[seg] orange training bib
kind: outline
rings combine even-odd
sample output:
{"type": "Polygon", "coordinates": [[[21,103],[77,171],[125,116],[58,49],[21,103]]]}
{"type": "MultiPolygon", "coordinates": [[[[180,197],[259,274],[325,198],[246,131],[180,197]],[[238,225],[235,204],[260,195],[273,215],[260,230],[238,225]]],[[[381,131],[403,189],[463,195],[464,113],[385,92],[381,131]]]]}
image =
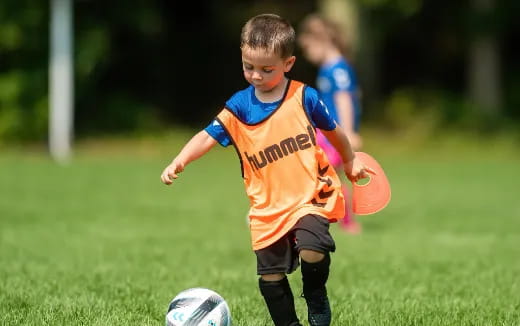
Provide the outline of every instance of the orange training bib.
{"type": "Polygon", "coordinates": [[[316,134],[303,106],[304,84],[294,81],[290,81],[283,99],[279,107],[265,120],[253,125],[244,123],[230,110],[226,108],[219,113],[217,119],[229,135],[239,155],[246,192],[250,201],[250,225],[252,245],[254,250],[265,248],[279,239],[293,227],[300,218],[308,214],[316,214],[334,221],[343,218],[345,209],[340,181],[333,167],[329,162],[324,152],[316,143],[316,134]]]}

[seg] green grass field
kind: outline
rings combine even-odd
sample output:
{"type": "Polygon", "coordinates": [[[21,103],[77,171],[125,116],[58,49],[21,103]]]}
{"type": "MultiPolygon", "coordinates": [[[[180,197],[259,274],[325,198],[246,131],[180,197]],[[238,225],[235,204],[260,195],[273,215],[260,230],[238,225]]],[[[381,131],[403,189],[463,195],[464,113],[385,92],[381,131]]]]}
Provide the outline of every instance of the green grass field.
{"type": "MultiPolygon", "coordinates": [[[[234,150],[218,148],[188,167],[172,187],[160,183],[159,174],[188,135],[170,135],[171,144],[163,140],[87,142],[81,144],[72,163],[66,166],[55,165],[41,150],[0,150],[0,325],[163,325],[168,302],[180,291],[192,287],[207,287],[220,293],[229,302],[235,326],[270,325],[268,314],[258,290],[255,257],[251,250],[246,222],[247,203],[234,150]]],[[[364,232],[358,236],[345,235],[334,224],[332,229],[337,245],[328,286],[333,310],[333,325],[520,325],[520,153],[515,146],[491,141],[457,139],[420,146],[411,142],[397,144],[376,135],[380,142],[366,140],[366,150],[376,157],[384,167],[393,187],[393,197],[389,207],[376,215],[361,217],[364,232]]],[[[301,291],[300,270],[289,276],[296,297],[301,291]]],[[[297,312],[306,326],[304,300],[297,297],[297,312]]]]}

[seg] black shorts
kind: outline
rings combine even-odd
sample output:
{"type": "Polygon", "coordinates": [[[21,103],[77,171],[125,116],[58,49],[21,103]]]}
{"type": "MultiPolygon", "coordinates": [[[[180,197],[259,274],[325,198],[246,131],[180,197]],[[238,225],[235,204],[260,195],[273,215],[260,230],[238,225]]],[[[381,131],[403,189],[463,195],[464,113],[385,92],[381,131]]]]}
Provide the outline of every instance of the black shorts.
{"type": "Polygon", "coordinates": [[[318,215],[309,214],[303,217],[280,239],[268,247],[255,251],[257,258],[257,274],[260,275],[282,273],[291,274],[299,265],[299,254],[300,250],[305,249],[313,250],[324,254],[335,251],[335,243],[329,232],[329,220],[318,215]]]}

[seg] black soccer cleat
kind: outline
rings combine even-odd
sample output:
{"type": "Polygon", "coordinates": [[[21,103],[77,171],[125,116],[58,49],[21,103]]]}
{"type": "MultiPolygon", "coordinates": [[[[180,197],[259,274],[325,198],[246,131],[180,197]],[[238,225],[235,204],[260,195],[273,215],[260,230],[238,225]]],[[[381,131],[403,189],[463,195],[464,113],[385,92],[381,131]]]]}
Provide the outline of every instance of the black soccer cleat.
{"type": "Polygon", "coordinates": [[[327,293],[325,289],[319,289],[306,294],[307,295],[302,294],[306,301],[308,310],[308,320],[310,326],[329,326],[331,323],[331,311],[327,293]]]}

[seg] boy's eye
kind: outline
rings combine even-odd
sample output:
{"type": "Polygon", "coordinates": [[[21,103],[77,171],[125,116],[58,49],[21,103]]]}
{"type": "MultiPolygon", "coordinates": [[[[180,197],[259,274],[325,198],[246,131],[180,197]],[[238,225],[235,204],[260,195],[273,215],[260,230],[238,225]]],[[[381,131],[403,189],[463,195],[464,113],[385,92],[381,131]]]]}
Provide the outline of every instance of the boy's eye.
{"type": "Polygon", "coordinates": [[[244,63],[244,68],[247,70],[252,70],[253,68],[253,66],[245,64],[244,63]]]}
{"type": "Polygon", "coordinates": [[[270,73],[274,70],[270,68],[265,68],[264,67],[263,72],[268,73],[270,73]]]}

